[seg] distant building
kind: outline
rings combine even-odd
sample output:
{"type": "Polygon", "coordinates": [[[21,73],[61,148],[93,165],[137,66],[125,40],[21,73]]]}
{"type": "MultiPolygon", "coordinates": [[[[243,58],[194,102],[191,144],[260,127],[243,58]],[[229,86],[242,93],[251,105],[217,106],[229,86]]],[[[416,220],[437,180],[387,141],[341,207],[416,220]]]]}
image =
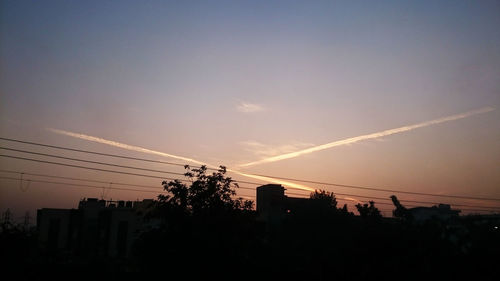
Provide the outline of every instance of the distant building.
{"type": "Polygon", "coordinates": [[[478,227],[478,226],[483,227],[490,228],[491,230],[498,231],[500,234],[500,213],[495,213],[497,214],[472,214],[464,216],[461,217],[461,221],[467,224],[472,225],[478,227]]]}
{"type": "Polygon", "coordinates": [[[446,204],[439,204],[438,206],[426,207],[417,207],[408,209],[412,216],[415,222],[424,222],[430,220],[448,221],[453,218],[458,218],[460,210],[451,209],[450,205],[446,204]]]}
{"type": "Polygon", "coordinates": [[[285,195],[285,188],[278,184],[269,184],[257,187],[257,211],[261,220],[270,222],[279,221],[285,218],[288,214],[307,211],[314,207],[318,202],[315,203],[308,198],[303,198],[289,197],[285,195]]]}
{"type": "Polygon", "coordinates": [[[87,256],[125,257],[130,255],[131,248],[140,231],[145,225],[143,221],[143,215],[148,207],[152,204],[154,200],[146,200],[134,202],[130,201],[108,201],[89,198],[80,201],[77,209],[39,209],[37,213],[37,227],[39,234],[39,243],[41,248],[48,251],[55,251],[87,256]]]}
{"type": "Polygon", "coordinates": [[[283,186],[276,184],[268,184],[261,186],[257,187],[256,206],[257,211],[260,219],[267,221],[274,220],[280,220],[285,216],[286,212],[286,197],[284,194],[285,189],[283,186]]]}
{"type": "Polygon", "coordinates": [[[46,208],[44,209],[38,210],[37,217],[38,238],[42,243],[44,248],[50,250],[59,250],[66,249],[70,247],[74,238],[75,232],[73,224],[77,215],[75,210],[67,209],[54,209],[46,208]]]}

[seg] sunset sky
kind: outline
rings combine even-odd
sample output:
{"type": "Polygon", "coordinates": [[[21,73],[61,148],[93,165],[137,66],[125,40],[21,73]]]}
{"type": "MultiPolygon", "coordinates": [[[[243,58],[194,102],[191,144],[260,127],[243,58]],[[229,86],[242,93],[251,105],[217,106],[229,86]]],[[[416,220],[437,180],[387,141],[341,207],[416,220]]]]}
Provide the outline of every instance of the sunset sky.
{"type": "MultiPolygon", "coordinates": [[[[195,165],[185,158],[212,165],[225,165],[239,173],[230,173],[238,180],[266,183],[240,174],[251,173],[408,191],[478,197],[500,198],[500,1],[454,1],[1,1],[0,6],[0,137],[116,154],[195,165]],[[427,125],[317,150],[274,161],[261,160],[344,140],[436,120],[427,125]],[[121,147],[93,141],[89,137],[121,143],[121,147]],[[151,152],[128,149],[124,145],[144,148],[151,152]],[[151,151],[182,157],[168,157],[151,151]]],[[[18,217],[42,207],[75,208],[79,199],[84,197],[129,200],[155,197],[154,193],[96,189],[5,179],[0,179],[0,212],[10,207],[18,217]]],[[[161,180],[106,173],[0,157],[0,169],[32,173],[149,185],[161,188],[161,180]]],[[[0,146],[117,164],[180,172],[183,168],[67,152],[0,140],[0,146]]],[[[500,207],[500,202],[400,195],[408,199],[500,207]]],[[[300,183],[311,188],[323,188],[334,192],[387,198],[391,193],[386,193],[300,183]]],[[[0,154],[97,167],[92,165],[10,151],[0,150],[0,154]]],[[[255,191],[247,189],[238,192],[241,196],[254,197],[255,191]]],[[[20,174],[0,172],[0,176],[20,178],[20,174]]],[[[23,175],[24,179],[57,180],[23,175]]],[[[385,211],[391,207],[379,205],[385,211]]]]}

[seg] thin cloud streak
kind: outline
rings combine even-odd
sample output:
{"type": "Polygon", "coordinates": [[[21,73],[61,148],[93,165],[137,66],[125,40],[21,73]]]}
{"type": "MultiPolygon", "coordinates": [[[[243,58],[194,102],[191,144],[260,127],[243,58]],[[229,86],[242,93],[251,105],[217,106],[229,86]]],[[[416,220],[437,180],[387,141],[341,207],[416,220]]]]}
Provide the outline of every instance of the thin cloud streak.
{"type": "MultiPolygon", "coordinates": [[[[205,165],[212,168],[218,168],[217,166],[213,165],[194,159],[190,158],[166,153],[145,148],[141,147],[122,143],[93,136],[77,133],[51,128],[47,128],[47,130],[57,134],[63,135],[71,137],[99,143],[128,150],[167,157],[195,163],[199,165],[205,165]]],[[[290,188],[299,189],[309,191],[314,191],[315,189],[307,186],[290,182],[266,177],[247,174],[237,171],[238,170],[227,169],[228,172],[232,172],[239,175],[246,177],[255,179],[266,182],[269,182],[277,184],[281,184],[290,188]]]]}
{"type": "Polygon", "coordinates": [[[249,103],[243,102],[242,102],[235,108],[240,112],[246,113],[250,113],[257,112],[265,110],[264,109],[261,105],[249,103]]]}
{"type": "Polygon", "coordinates": [[[298,141],[292,141],[288,143],[280,145],[270,145],[251,140],[249,141],[245,141],[238,143],[245,148],[243,149],[257,156],[264,157],[269,157],[286,153],[289,153],[307,147],[311,147],[315,145],[312,143],[306,143],[298,141]]]}
{"type": "Polygon", "coordinates": [[[267,163],[274,162],[297,157],[303,155],[331,148],[338,146],[347,145],[362,141],[364,140],[375,139],[391,135],[405,132],[420,128],[465,118],[475,115],[489,112],[496,109],[492,107],[485,107],[480,109],[471,111],[464,113],[441,118],[416,124],[383,131],[336,141],[321,145],[293,152],[275,156],[244,164],[239,165],[239,167],[247,167],[267,163]]]}

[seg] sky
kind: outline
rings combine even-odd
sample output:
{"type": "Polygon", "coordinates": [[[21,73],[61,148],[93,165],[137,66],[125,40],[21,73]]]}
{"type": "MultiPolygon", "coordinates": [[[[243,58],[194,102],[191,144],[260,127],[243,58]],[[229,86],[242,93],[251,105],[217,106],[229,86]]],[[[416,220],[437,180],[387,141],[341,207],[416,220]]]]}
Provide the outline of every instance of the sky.
{"type": "MultiPolygon", "coordinates": [[[[256,181],[242,174],[252,173],[355,185],[382,187],[407,191],[500,198],[500,6],[499,1],[7,1],[0,2],[0,137],[187,164],[186,158],[212,165],[225,165],[235,171],[230,175],[239,180],[256,181]],[[485,109],[482,113],[401,132],[327,148],[268,163],[261,160],[340,141],[485,109]],[[103,139],[181,157],[177,158],[127,149],[72,136],[61,131],[103,139]],[[260,164],[244,166],[258,160],[260,164]]],[[[71,187],[60,185],[0,179],[0,212],[10,207],[18,216],[41,207],[75,208],[79,199],[86,197],[133,200],[156,196],[151,193],[71,187]]],[[[0,157],[0,169],[6,170],[141,184],[161,187],[161,180],[106,173],[0,157]]],[[[1,146],[86,159],[181,172],[181,168],[72,153],[0,140],[1,146]]],[[[387,197],[391,194],[307,184],[311,188],[326,188],[333,192],[387,197]]],[[[401,195],[401,198],[500,206],[499,202],[469,201],[401,195]]],[[[70,163],[74,162],[2,150],[3,154],[70,163]]],[[[239,194],[251,198],[256,194],[253,190],[240,190],[239,194]]],[[[20,178],[20,174],[0,172],[0,176],[20,178]]]]}

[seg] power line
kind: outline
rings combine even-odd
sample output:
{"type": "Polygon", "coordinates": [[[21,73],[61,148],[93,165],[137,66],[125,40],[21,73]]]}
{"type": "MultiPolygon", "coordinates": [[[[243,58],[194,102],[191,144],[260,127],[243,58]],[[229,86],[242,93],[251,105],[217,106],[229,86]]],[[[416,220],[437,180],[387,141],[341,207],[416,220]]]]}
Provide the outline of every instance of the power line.
{"type": "MultiPolygon", "coordinates": [[[[372,187],[341,184],[300,179],[258,174],[249,174],[258,176],[276,179],[289,180],[299,182],[341,187],[376,191],[397,193],[428,196],[443,197],[466,199],[500,201],[500,198],[473,197],[469,196],[449,195],[406,191],[389,189],[372,187]]],[[[46,147],[66,150],[78,152],[111,157],[157,163],[180,166],[185,166],[183,164],[149,159],[125,156],[78,149],[32,142],[8,138],[0,137],[0,140],[15,142],[46,147]]],[[[255,185],[260,185],[261,183],[250,182],[246,181],[237,181],[237,182],[255,185]]],[[[218,170],[216,169],[206,168],[210,170],[218,170]]]]}
{"type": "Polygon", "coordinates": [[[287,180],[308,183],[317,184],[331,186],[344,187],[348,188],[368,190],[377,191],[387,192],[408,194],[417,195],[431,196],[442,197],[457,198],[464,199],[483,200],[500,201],[500,198],[474,197],[470,196],[448,195],[418,192],[405,191],[379,188],[363,186],[349,185],[334,183],[322,182],[309,180],[305,180],[293,178],[279,177],[266,175],[256,174],[249,174],[252,175],[277,179],[287,180]]]}
{"type": "MultiPolygon", "coordinates": [[[[48,181],[32,179],[24,179],[8,177],[0,176],[0,179],[17,180],[22,180],[34,182],[44,183],[57,184],[61,184],[73,186],[88,187],[90,188],[109,189],[124,190],[129,191],[146,192],[161,193],[165,191],[159,191],[140,189],[123,188],[115,187],[99,186],[93,185],[81,184],[62,182],[48,181]]],[[[117,185],[121,185],[122,184],[110,182],[103,182],[117,185]]],[[[245,189],[247,189],[244,187],[239,187],[245,189]]],[[[24,173],[27,174],[29,173],[24,173]]]]}
{"type": "MultiPolygon", "coordinates": [[[[126,191],[142,192],[153,193],[163,193],[160,191],[155,191],[140,189],[132,189],[122,188],[110,187],[98,186],[79,184],[69,183],[63,182],[47,181],[31,179],[28,179],[29,181],[41,183],[54,184],[69,186],[80,187],[90,188],[103,189],[121,190],[126,191]]],[[[493,212],[493,210],[470,209],[461,209],[463,210],[476,211],[480,211],[493,212]]],[[[6,177],[0,176],[0,179],[17,180],[17,181],[22,180],[18,178],[6,177]]],[[[375,204],[380,205],[386,205],[393,206],[393,204],[380,202],[376,202],[375,204]]],[[[339,198],[339,200],[342,200],[353,201],[355,200],[351,200],[339,198]]],[[[417,207],[419,206],[413,205],[408,205],[411,207],[417,207]]],[[[386,210],[381,210],[384,211],[391,211],[388,209],[384,209],[386,210]]],[[[255,198],[255,196],[250,196],[251,198],[255,198]]]]}
{"type": "MultiPolygon", "coordinates": [[[[160,177],[149,175],[130,173],[118,171],[102,169],[82,166],[66,164],[62,163],[46,161],[34,159],[26,158],[11,156],[0,155],[1,156],[20,159],[52,164],[72,167],[79,168],[101,171],[115,173],[145,177],[172,180],[178,180],[184,182],[191,182],[190,180],[186,180],[170,178],[160,177]]],[[[52,175],[31,173],[16,171],[6,170],[0,169],[0,172],[13,173],[29,175],[45,177],[51,178],[55,178],[73,180],[101,183],[109,184],[130,186],[150,188],[160,188],[162,187],[157,187],[140,185],[121,183],[116,182],[100,181],[90,179],[69,177],[65,177],[52,175]]],[[[238,188],[242,189],[246,189],[255,191],[255,188],[240,186],[238,184],[238,188]]]]}
{"type": "MultiPolygon", "coordinates": [[[[121,155],[111,154],[99,152],[78,149],[60,146],[51,145],[33,142],[26,141],[15,139],[0,137],[0,140],[2,140],[21,143],[51,148],[72,151],[76,152],[87,153],[96,155],[112,157],[133,160],[148,162],[172,165],[184,167],[186,166],[186,164],[177,163],[157,160],[148,159],[121,155]]],[[[207,170],[213,170],[218,171],[218,169],[208,168],[207,166],[207,170]]],[[[200,168],[200,166],[195,166],[187,165],[189,166],[195,168],[200,168]]]]}
{"type": "Polygon", "coordinates": [[[122,168],[133,169],[137,170],[153,172],[171,174],[176,175],[180,175],[184,176],[186,174],[176,172],[157,170],[130,166],[114,164],[104,162],[87,160],[76,158],[67,157],[50,154],[36,152],[24,150],[1,147],[0,148],[0,149],[19,152],[37,155],[50,157],[67,160],[77,161],[86,163],[103,165],[122,168]]]}
{"type": "MultiPolygon", "coordinates": [[[[41,183],[56,184],[68,186],[81,187],[91,188],[102,189],[124,190],[127,191],[144,192],[157,193],[162,193],[158,191],[154,191],[139,189],[130,189],[122,188],[110,187],[98,186],[90,185],[78,184],[62,182],[48,181],[38,180],[32,179],[28,179],[29,181],[41,183]]],[[[0,176],[0,179],[14,180],[18,181],[22,179],[17,178],[7,177],[0,176]]],[[[393,204],[385,203],[375,203],[378,204],[387,205],[391,205],[393,204]]],[[[348,199],[343,199],[346,200],[348,199]]],[[[350,201],[352,200],[347,200],[350,201]]]]}
{"type": "MultiPolygon", "coordinates": [[[[460,208],[460,210],[464,211],[468,211],[489,212],[498,212],[498,210],[484,209],[478,209],[464,208],[460,208]]],[[[383,210],[380,208],[389,208],[385,206],[394,206],[393,204],[384,202],[375,202],[374,201],[375,205],[382,205],[384,206],[380,207],[375,206],[380,210],[383,210]]],[[[339,201],[345,201],[361,203],[365,204],[365,203],[359,200],[352,199],[346,198],[335,198],[339,201]]],[[[423,206],[419,205],[408,204],[407,207],[421,207],[423,206]]],[[[286,194],[299,195],[304,195],[302,194],[292,193],[288,193],[286,194]]],[[[391,211],[394,209],[384,209],[384,211],[391,211]]],[[[361,196],[357,196],[360,197],[364,197],[371,198],[373,197],[361,196]]],[[[308,198],[304,197],[302,198],[306,199],[308,198]]]]}
{"type": "Polygon", "coordinates": [[[36,162],[63,166],[70,167],[79,168],[98,171],[115,173],[128,175],[145,177],[161,179],[175,180],[176,179],[165,177],[164,177],[149,175],[134,173],[118,171],[105,169],[89,167],[77,165],[68,164],[64,163],[56,162],[41,160],[30,158],[20,157],[0,154],[0,157],[4,157],[23,160],[36,162]]]}
{"type": "MultiPolygon", "coordinates": [[[[447,204],[455,206],[469,207],[484,208],[496,209],[500,209],[500,206],[485,206],[475,205],[461,204],[446,202],[421,201],[401,199],[398,201],[403,202],[419,203],[426,204],[447,204]]],[[[349,196],[355,197],[372,199],[381,200],[392,201],[392,199],[388,198],[378,197],[372,196],[368,196],[353,194],[342,193],[334,192],[334,195],[349,196]]],[[[289,193],[287,194],[296,195],[303,195],[305,194],[293,193],[289,193]]]]}
{"type": "MultiPolygon", "coordinates": [[[[462,206],[467,207],[477,208],[479,209],[474,209],[460,208],[463,210],[469,210],[492,211],[500,211],[500,207],[484,206],[472,205],[456,204],[448,203],[449,205],[456,206],[462,206]]],[[[379,197],[374,197],[358,195],[354,194],[334,193],[334,195],[349,196],[361,198],[365,198],[379,200],[391,200],[391,199],[379,197]]],[[[425,201],[403,200],[399,200],[399,201],[404,202],[409,202],[427,204],[442,204],[440,203],[431,202],[425,201]]],[[[351,201],[358,201],[354,199],[344,198],[337,198],[339,197],[335,198],[338,200],[351,201]]],[[[378,202],[375,203],[378,204],[395,206],[392,203],[378,202]]],[[[409,204],[405,204],[406,206],[411,207],[417,207],[420,205],[409,204]]],[[[304,196],[304,194],[292,193],[287,192],[287,194],[294,195],[300,195],[304,196]]],[[[372,201],[374,200],[369,200],[372,201]]]]}
{"type": "MultiPolygon", "coordinates": [[[[102,189],[106,189],[119,190],[140,192],[157,193],[161,193],[161,191],[156,191],[140,189],[134,189],[111,187],[99,186],[62,182],[48,181],[32,179],[23,179],[28,181],[35,182],[53,184],[57,184],[69,186],[82,187],[102,189]]],[[[89,179],[74,178],[54,176],[38,174],[26,173],[22,174],[32,175],[52,177],[61,178],[65,178],[79,180],[87,180],[89,179]]],[[[468,209],[464,208],[461,210],[480,211],[487,211],[492,212],[495,210],[475,209],[468,209]]],[[[16,180],[17,181],[21,180],[20,178],[4,177],[0,175],[0,179],[16,180]]],[[[381,205],[386,205],[393,206],[393,204],[381,202],[376,202],[376,204],[381,205]]],[[[338,198],[338,200],[347,201],[357,201],[355,200],[347,199],[343,198],[338,198]]],[[[10,171],[4,170],[0,170],[0,171],[4,172],[21,173],[21,172],[10,171]]],[[[351,195],[354,196],[372,198],[372,197],[363,196],[355,195],[351,195]]],[[[410,207],[419,207],[416,205],[407,205],[410,207]]],[[[254,198],[257,196],[252,195],[248,195],[252,198],[254,198]]],[[[255,190],[251,188],[239,187],[245,189],[250,189],[255,190]]],[[[120,184],[118,183],[108,182],[111,184],[120,184]]],[[[302,195],[295,193],[288,193],[291,194],[302,195]]],[[[422,203],[428,203],[427,201],[422,203]]],[[[109,183],[107,182],[101,182],[104,183],[109,183]]],[[[384,199],[383,197],[379,199],[384,199]]]]}
{"type": "Polygon", "coordinates": [[[109,184],[126,186],[130,186],[148,188],[163,188],[156,186],[140,185],[116,182],[102,181],[90,179],[78,178],[61,176],[51,175],[32,173],[15,171],[7,170],[0,169],[0,172],[9,173],[21,174],[35,176],[53,178],[71,180],[82,181],[98,183],[109,184]]]}
{"type": "MultiPolygon", "coordinates": [[[[79,184],[63,182],[49,181],[40,180],[32,179],[23,179],[25,180],[32,182],[44,183],[51,184],[56,184],[68,186],[81,187],[103,189],[121,190],[126,191],[142,192],[155,193],[163,193],[166,191],[156,191],[140,189],[135,189],[121,188],[113,187],[99,186],[91,185],[79,184]]],[[[9,177],[0,176],[0,179],[14,180],[18,181],[22,180],[22,179],[9,177]]]]}
{"type": "MultiPolygon", "coordinates": [[[[162,191],[156,191],[140,189],[132,189],[122,188],[112,187],[98,186],[81,184],[69,183],[62,182],[48,181],[39,180],[31,179],[25,179],[23,180],[28,180],[32,182],[46,183],[51,184],[58,184],[71,186],[92,188],[105,189],[123,190],[126,191],[142,192],[157,193],[162,193],[162,191]]],[[[0,176],[0,179],[17,180],[17,181],[22,180],[18,178],[6,177],[0,176]]]]}
{"type": "MultiPolygon", "coordinates": [[[[430,196],[440,197],[459,198],[464,199],[487,200],[500,201],[500,198],[493,198],[477,197],[453,195],[448,195],[428,193],[396,190],[363,186],[349,185],[334,183],[316,181],[274,176],[259,174],[249,174],[264,177],[308,183],[349,188],[369,190],[385,192],[389,192],[407,194],[430,196]]],[[[4,140],[26,144],[41,146],[72,151],[112,157],[125,159],[142,161],[172,165],[181,166],[186,167],[183,164],[163,161],[140,158],[98,152],[78,149],[32,142],[8,138],[0,137],[0,140],[4,140]]],[[[259,183],[244,181],[238,181],[238,182],[255,185],[261,185],[259,183]]],[[[216,169],[206,168],[210,170],[218,170],[216,169]]],[[[29,154],[34,152],[25,152],[29,154]]],[[[161,171],[152,171],[155,172],[163,172],[161,171]]],[[[129,169],[133,167],[125,167],[129,169]]],[[[49,157],[55,157],[54,155],[49,157]]],[[[79,159],[74,161],[80,161],[79,159]]]]}
{"type": "MultiPolygon", "coordinates": [[[[316,181],[282,177],[258,174],[250,174],[253,175],[272,178],[317,184],[332,186],[351,188],[387,192],[407,194],[430,196],[454,198],[467,199],[500,201],[500,198],[493,198],[477,197],[453,195],[434,194],[430,193],[416,192],[396,190],[362,186],[349,185],[316,181]]],[[[120,158],[166,164],[181,166],[186,166],[181,164],[169,162],[124,156],[77,149],[57,146],[19,140],[0,137],[3,140],[11,141],[28,144],[48,147],[67,150],[100,155],[120,158]]],[[[124,168],[135,169],[154,172],[182,175],[185,174],[167,171],[163,171],[113,164],[102,162],[79,159],[35,152],[9,148],[0,147],[2,149],[33,154],[70,160],[111,166],[124,168]]],[[[254,185],[261,185],[261,183],[233,180],[236,182],[254,185]]]]}
{"type": "MultiPolygon", "coordinates": [[[[109,163],[98,161],[92,161],[83,159],[67,157],[50,154],[30,151],[10,148],[0,147],[0,149],[18,152],[31,154],[50,157],[67,160],[83,162],[86,163],[103,165],[122,168],[133,169],[144,171],[148,171],[153,172],[171,174],[185,176],[185,173],[180,173],[176,172],[159,170],[149,169],[124,165],[120,165],[109,163]]],[[[233,180],[234,182],[245,183],[243,184],[261,185],[261,183],[252,182],[237,180],[233,180]]],[[[7,157],[9,156],[4,156],[7,157]]]]}
{"type": "MultiPolygon", "coordinates": [[[[454,198],[468,199],[487,200],[500,200],[500,199],[490,198],[484,198],[470,197],[450,195],[446,195],[423,193],[417,192],[401,191],[389,190],[374,188],[355,186],[349,185],[344,185],[329,183],[320,182],[305,180],[301,180],[292,178],[276,177],[265,175],[260,175],[256,174],[256,175],[279,179],[307,182],[317,184],[330,185],[354,188],[373,190],[391,192],[396,192],[400,193],[421,195],[436,196],[454,198]]],[[[180,175],[184,175],[183,173],[179,173],[168,171],[164,171],[130,166],[120,165],[97,161],[92,161],[81,159],[61,156],[50,154],[36,152],[24,150],[0,147],[0,149],[38,155],[51,157],[68,160],[83,162],[87,163],[104,165],[123,168],[134,169],[145,171],[149,171],[154,172],[171,174],[180,175]]],[[[243,181],[238,181],[234,181],[249,184],[261,185],[259,183],[243,181]]],[[[433,202],[427,202],[429,203],[440,204],[433,202]]],[[[424,203],[418,201],[416,203],[424,203]]],[[[382,200],[386,200],[385,198],[382,200]]]]}
{"type": "MultiPolygon", "coordinates": [[[[0,155],[0,156],[44,163],[66,166],[100,171],[123,174],[129,175],[163,179],[172,180],[177,180],[173,178],[163,177],[133,173],[118,171],[97,168],[74,165],[56,162],[47,161],[35,159],[5,155],[0,155]]],[[[69,159],[79,161],[88,162],[85,160],[79,159],[66,157],[62,157],[48,154],[32,152],[28,151],[13,149],[6,149],[21,152],[25,152],[40,155],[59,158],[69,159]]],[[[385,200],[390,200],[386,198],[359,195],[355,194],[334,193],[338,195],[358,197],[374,199],[385,200]]],[[[431,204],[441,204],[437,202],[422,201],[400,200],[404,202],[409,202],[431,204]]],[[[118,165],[111,164],[102,162],[98,162],[100,164],[108,165],[112,166],[125,167],[133,169],[134,167],[118,165]]],[[[483,208],[483,206],[476,206],[461,204],[451,204],[451,205],[471,207],[476,207],[483,208]]],[[[256,190],[253,188],[241,187],[239,188],[243,189],[256,190]]],[[[152,170],[159,172],[171,173],[172,172],[152,170]]],[[[236,182],[249,183],[242,181],[234,181],[236,182]]],[[[487,208],[496,208],[494,207],[484,206],[487,208]]],[[[182,181],[189,182],[189,180],[179,180],[182,181]]],[[[92,163],[96,162],[96,161],[87,161],[92,163]]],[[[150,170],[146,169],[138,168],[141,170],[150,170]]],[[[17,173],[23,174],[21,171],[17,173]]],[[[84,179],[76,179],[79,180],[86,180],[84,179]]],[[[5,148],[0,147],[1,150],[5,148]]],[[[185,174],[175,173],[181,175],[185,174]]],[[[63,176],[58,178],[64,178],[63,176]]],[[[296,194],[299,195],[304,195],[302,194],[296,194]]]]}
{"type": "MultiPolygon", "coordinates": [[[[179,166],[184,167],[188,166],[191,168],[202,168],[199,166],[194,166],[183,164],[171,162],[156,160],[135,157],[113,154],[91,151],[59,146],[45,144],[33,142],[14,139],[8,138],[0,137],[0,140],[2,140],[27,144],[45,147],[58,149],[77,152],[85,153],[103,156],[132,160],[142,161],[146,162],[163,164],[179,166]]],[[[252,182],[246,181],[237,181],[237,182],[254,185],[261,185],[261,183],[252,182]]],[[[209,168],[205,166],[207,170],[219,171],[219,169],[209,168]]],[[[9,150],[13,150],[15,149],[9,148],[5,148],[9,150]]],[[[60,158],[60,156],[49,156],[54,157],[60,158]]],[[[27,153],[38,154],[31,152],[25,152],[27,153]]]]}

